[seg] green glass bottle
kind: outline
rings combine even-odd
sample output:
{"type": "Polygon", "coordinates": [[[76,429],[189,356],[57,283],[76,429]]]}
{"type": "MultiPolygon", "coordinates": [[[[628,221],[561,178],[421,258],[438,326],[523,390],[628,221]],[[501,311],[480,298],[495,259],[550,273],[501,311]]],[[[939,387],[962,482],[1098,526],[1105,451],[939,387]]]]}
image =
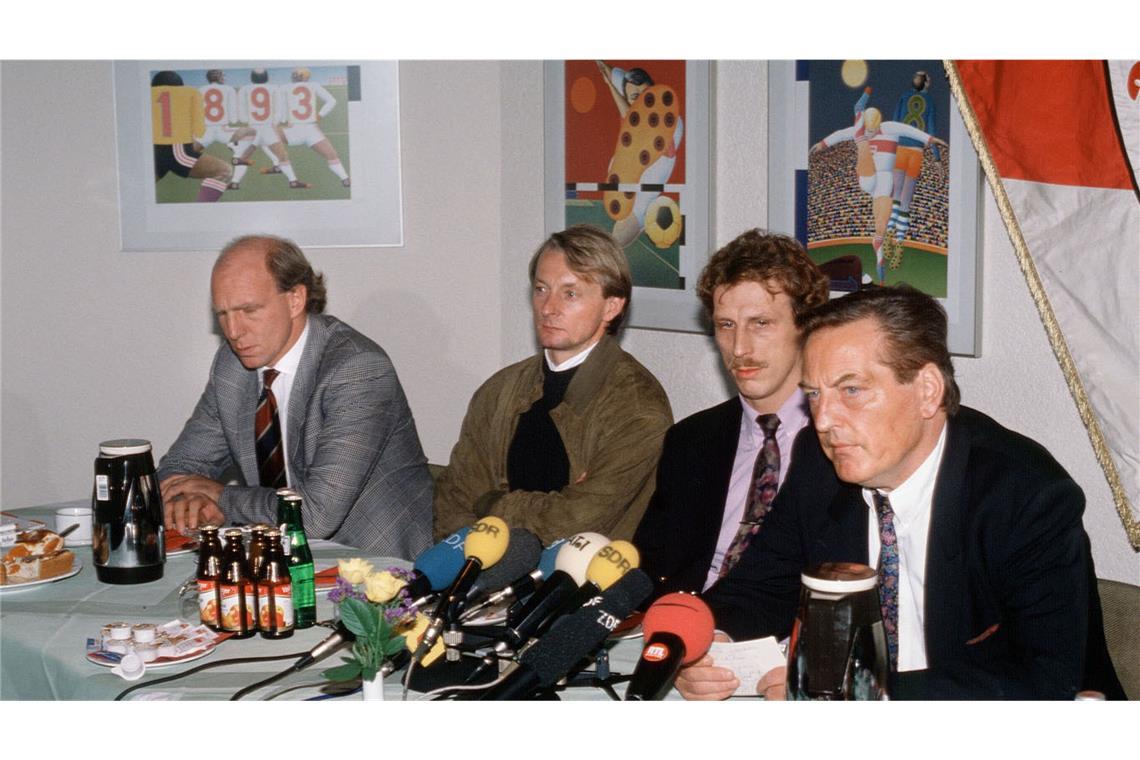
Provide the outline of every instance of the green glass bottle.
{"type": "Polygon", "coordinates": [[[278,519],[285,527],[283,546],[288,557],[295,619],[295,628],[299,629],[313,626],[316,619],[316,602],[313,559],[304,530],[302,518],[302,497],[296,494],[279,495],[278,505],[279,509],[278,519]]]}

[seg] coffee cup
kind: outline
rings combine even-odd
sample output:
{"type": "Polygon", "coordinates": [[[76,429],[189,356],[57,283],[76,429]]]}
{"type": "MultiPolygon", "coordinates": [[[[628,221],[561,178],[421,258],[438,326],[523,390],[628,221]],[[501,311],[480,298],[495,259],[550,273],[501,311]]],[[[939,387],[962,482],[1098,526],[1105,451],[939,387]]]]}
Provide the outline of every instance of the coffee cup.
{"type": "Polygon", "coordinates": [[[90,507],[66,507],[55,510],[55,529],[57,533],[61,533],[73,525],[79,525],[65,537],[65,544],[75,546],[90,545],[92,541],[92,534],[93,514],[90,507]]]}

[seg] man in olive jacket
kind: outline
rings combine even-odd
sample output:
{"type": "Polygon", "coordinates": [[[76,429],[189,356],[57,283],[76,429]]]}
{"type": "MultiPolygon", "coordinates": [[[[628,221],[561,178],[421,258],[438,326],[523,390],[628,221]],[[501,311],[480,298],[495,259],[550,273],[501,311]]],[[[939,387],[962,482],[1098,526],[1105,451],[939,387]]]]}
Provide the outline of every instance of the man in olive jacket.
{"type": "Polygon", "coordinates": [[[672,416],[667,396],[654,376],[618,345],[615,334],[633,288],[625,255],[609,235],[593,227],[578,225],[553,235],[540,246],[529,264],[535,329],[543,353],[504,368],[484,383],[472,398],[448,466],[438,480],[434,500],[434,533],[437,540],[487,515],[499,516],[511,526],[528,529],[546,543],[584,531],[598,532],[612,539],[631,539],[652,494],[656,462],[672,416]]]}

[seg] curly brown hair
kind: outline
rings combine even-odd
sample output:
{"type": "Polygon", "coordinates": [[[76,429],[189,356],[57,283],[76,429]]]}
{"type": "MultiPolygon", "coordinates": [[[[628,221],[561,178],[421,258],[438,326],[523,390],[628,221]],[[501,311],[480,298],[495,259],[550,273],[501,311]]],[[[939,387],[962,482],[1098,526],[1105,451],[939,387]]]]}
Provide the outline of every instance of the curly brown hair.
{"type": "Polygon", "coordinates": [[[709,260],[700,276],[697,287],[697,293],[708,314],[712,316],[714,292],[722,286],[732,286],[744,281],[756,282],[771,290],[775,288],[789,296],[797,323],[802,314],[828,301],[829,279],[810,258],[801,244],[795,238],[758,229],[752,229],[740,235],[717,251],[709,260]]]}

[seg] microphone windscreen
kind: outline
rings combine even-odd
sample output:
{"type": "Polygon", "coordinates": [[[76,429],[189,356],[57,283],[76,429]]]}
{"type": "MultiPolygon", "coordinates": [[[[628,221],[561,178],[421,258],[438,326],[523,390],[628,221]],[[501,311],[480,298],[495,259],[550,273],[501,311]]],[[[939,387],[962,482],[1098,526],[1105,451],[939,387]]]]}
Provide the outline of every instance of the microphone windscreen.
{"type": "Polygon", "coordinates": [[[567,538],[561,538],[556,540],[544,549],[538,562],[537,568],[540,572],[543,578],[549,578],[556,568],[556,559],[563,545],[567,543],[567,538]]]}
{"type": "Polygon", "coordinates": [[[635,569],[628,572],[590,604],[559,620],[521,656],[520,663],[530,667],[537,673],[540,687],[549,687],[565,675],[582,659],[589,656],[603,644],[610,632],[652,593],[653,584],[649,576],[641,570],[635,569]]]}
{"type": "Polygon", "coordinates": [[[560,549],[555,562],[555,568],[569,574],[579,586],[586,581],[586,570],[590,562],[600,549],[609,544],[609,539],[600,534],[591,532],[583,532],[570,537],[560,549]]]}
{"type": "Polygon", "coordinates": [[[706,654],[712,642],[715,628],[714,618],[707,604],[695,595],[677,592],[665,595],[656,600],[646,612],[642,621],[643,638],[647,643],[658,632],[672,633],[683,641],[685,653],[683,665],[691,665],[706,654]]]}
{"type": "Polygon", "coordinates": [[[420,554],[414,562],[414,569],[424,574],[430,583],[432,591],[439,591],[448,587],[454,580],[465,562],[464,546],[466,537],[470,530],[470,526],[466,526],[420,554]]]}
{"type": "Polygon", "coordinates": [[[618,540],[612,542],[601,548],[591,560],[586,571],[586,580],[595,584],[603,591],[608,588],[630,570],[639,567],[639,554],[634,545],[627,541],[618,540]]]}
{"type": "Polygon", "coordinates": [[[483,570],[492,566],[502,558],[508,547],[510,539],[510,532],[506,523],[500,518],[496,516],[487,516],[476,522],[471,528],[465,539],[464,548],[465,557],[469,559],[479,559],[483,570]]]}
{"type": "Polygon", "coordinates": [[[509,545],[505,554],[495,565],[479,575],[468,594],[468,599],[475,599],[505,587],[520,577],[525,575],[535,568],[542,553],[541,541],[530,531],[520,528],[511,528],[509,545]]]}

